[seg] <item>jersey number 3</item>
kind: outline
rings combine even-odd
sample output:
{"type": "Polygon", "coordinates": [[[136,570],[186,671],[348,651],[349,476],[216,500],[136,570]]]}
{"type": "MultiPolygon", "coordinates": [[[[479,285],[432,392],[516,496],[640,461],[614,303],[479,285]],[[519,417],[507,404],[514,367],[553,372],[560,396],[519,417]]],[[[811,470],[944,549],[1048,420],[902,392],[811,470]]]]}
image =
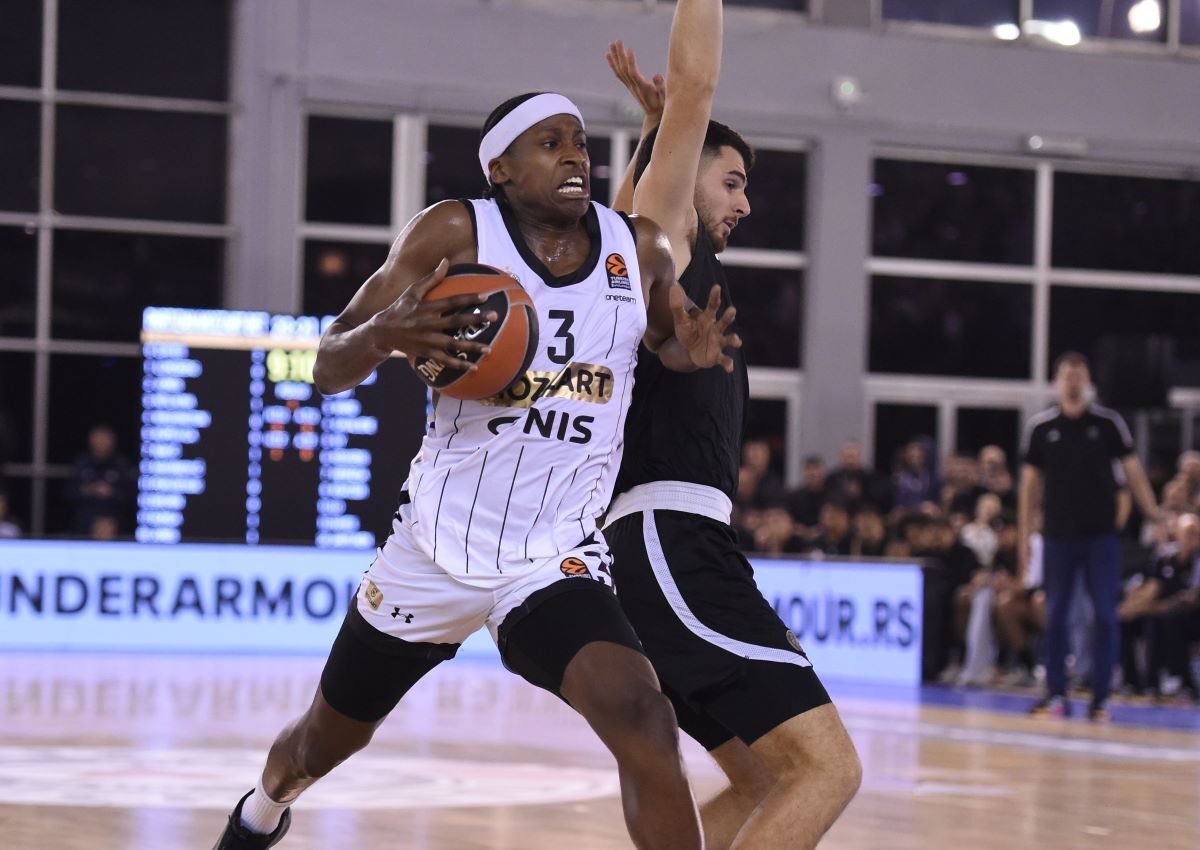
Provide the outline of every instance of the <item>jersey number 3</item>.
{"type": "Polygon", "coordinates": [[[570,362],[575,352],[575,343],[574,336],[570,332],[574,319],[574,311],[564,310],[550,310],[549,315],[550,319],[559,321],[559,327],[554,337],[555,341],[562,340],[562,345],[555,344],[548,347],[547,356],[553,362],[559,365],[565,365],[570,362]]]}

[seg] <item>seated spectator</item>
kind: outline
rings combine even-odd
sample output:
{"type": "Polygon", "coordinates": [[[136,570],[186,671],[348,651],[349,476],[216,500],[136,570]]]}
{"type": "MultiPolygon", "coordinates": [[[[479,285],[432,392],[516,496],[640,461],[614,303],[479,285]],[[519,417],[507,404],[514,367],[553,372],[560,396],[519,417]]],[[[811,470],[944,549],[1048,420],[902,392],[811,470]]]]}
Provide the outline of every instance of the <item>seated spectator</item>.
{"type": "Polygon", "coordinates": [[[805,548],[805,541],[796,534],[796,528],[791,516],[785,508],[773,507],[762,511],[761,521],[754,534],[754,550],[760,553],[774,555],[803,552],[805,548]]]}
{"type": "Polygon", "coordinates": [[[997,615],[1002,600],[1008,600],[1017,590],[1017,556],[1018,534],[1014,516],[1001,517],[999,513],[999,498],[991,493],[981,498],[980,518],[987,517],[994,506],[998,512],[988,520],[986,530],[991,532],[990,537],[977,529],[976,541],[983,543],[975,554],[983,553],[987,558],[970,583],[959,590],[956,602],[956,625],[965,644],[964,664],[958,680],[959,685],[976,686],[990,683],[998,673],[996,666],[1000,646],[995,638],[997,615]]]}
{"type": "Polygon", "coordinates": [[[866,467],[862,446],[856,441],[846,441],[839,451],[838,465],[827,477],[828,498],[853,510],[865,502],[884,512],[891,511],[891,500],[888,481],[866,467]]]}
{"type": "Polygon", "coordinates": [[[107,425],[96,425],[88,434],[88,451],[75,459],[67,488],[67,498],[73,503],[74,509],[72,528],[74,533],[95,538],[92,532],[96,519],[109,519],[116,527],[116,533],[120,533],[132,508],[137,475],[124,456],[117,453],[116,434],[107,425]]]}
{"type": "Polygon", "coordinates": [[[828,498],[824,460],[819,455],[810,455],[804,462],[804,484],[788,496],[787,506],[794,521],[800,526],[799,533],[806,536],[819,525],[821,507],[828,498]]]}
{"type": "Polygon", "coordinates": [[[946,468],[945,483],[942,489],[941,500],[942,509],[948,515],[965,514],[969,517],[974,515],[979,497],[988,492],[980,483],[979,467],[975,459],[969,455],[956,454],[947,459],[946,468]]]}
{"type": "Polygon", "coordinates": [[[1200,508],[1200,451],[1190,450],[1182,453],[1177,463],[1177,480],[1181,481],[1185,489],[1185,499],[1191,508],[1200,508]]]}
{"type": "Polygon", "coordinates": [[[875,508],[868,506],[860,509],[855,515],[853,525],[853,535],[850,548],[850,555],[854,557],[887,557],[887,530],[882,516],[875,508]]]}
{"type": "Polygon", "coordinates": [[[1186,495],[1186,483],[1178,477],[1167,482],[1163,487],[1161,506],[1163,520],[1156,523],[1143,523],[1138,538],[1142,547],[1151,550],[1160,555],[1165,554],[1173,546],[1172,531],[1174,520],[1190,510],[1186,495]]]}
{"type": "MultiPolygon", "coordinates": [[[[994,612],[996,627],[1001,649],[1016,662],[1005,678],[1005,684],[1031,687],[1035,682],[1034,672],[1036,645],[1046,626],[1045,594],[1042,588],[1042,538],[1039,530],[1030,535],[1029,563],[1024,587],[1013,581],[998,592],[994,612]]],[[[1006,560],[1013,559],[1015,575],[1018,539],[1016,528],[1012,527],[1010,548],[1007,524],[1003,532],[1004,540],[998,548],[996,562],[1007,568],[1006,560]]]]}
{"type": "Polygon", "coordinates": [[[999,543],[997,531],[1002,509],[1001,500],[994,494],[986,493],[978,499],[974,509],[974,519],[962,529],[959,535],[960,541],[973,552],[980,565],[986,568],[991,568],[999,543]]]}
{"type": "Polygon", "coordinates": [[[913,440],[907,444],[903,450],[893,478],[894,508],[902,510],[915,510],[928,503],[937,503],[940,491],[940,487],[932,470],[928,450],[920,440],[913,440]]]}
{"type": "Polygon", "coordinates": [[[9,515],[9,506],[7,493],[0,488],[0,539],[14,539],[22,536],[21,528],[9,515]]]}
{"type": "Polygon", "coordinates": [[[929,639],[938,642],[936,669],[944,669],[943,678],[952,681],[957,675],[958,663],[950,660],[956,656],[961,658],[962,644],[959,633],[955,626],[955,602],[957,591],[970,583],[979,570],[979,564],[973,553],[956,539],[952,528],[947,520],[925,514],[917,514],[906,517],[900,524],[907,541],[911,557],[920,558],[930,563],[941,575],[946,592],[942,600],[942,610],[937,613],[934,619],[945,626],[940,634],[930,635],[929,639]]]}
{"type": "Polygon", "coordinates": [[[1017,496],[1014,479],[1008,465],[1006,452],[998,446],[989,445],[981,449],[979,455],[979,463],[980,483],[986,490],[999,496],[1005,510],[1017,510],[1017,496]]]}
{"type": "Polygon", "coordinates": [[[1173,547],[1171,551],[1154,559],[1150,567],[1131,578],[1117,612],[1122,640],[1121,663],[1126,690],[1136,695],[1148,691],[1156,696],[1160,691],[1161,673],[1168,672],[1180,678],[1183,690],[1194,700],[1200,696],[1191,670],[1189,649],[1190,641],[1200,638],[1195,622],[1200,615],[1200,519],[1194,514],[1183,514],[1172,522],[1171,533],[1173,547]],[[1146,661],[1144,670],[1138,662],[1138,642],[1146,640],[1146,661]]]}
{"type": "Polygon", "coordinates": [[[95,517],[89,529],[88,536],[91,540],[98,541],[111,541],[116,540],[119,535],[119,528],[118,523],[115,517],[104,515],[100,515],[95,517]]]}
{"type": "Polygon", "coordinates": [[[851,552],[852,537],[849,511],[845,507],[834,502],[827,502],[821,507],[817,533],[807,547],[808,553],[820,553],[831,556],[849,556],[851,552]]]}
{"type": "Polygon", "coordinates": [[[773,467],[770,445],[766,440],[748,440],[744,445],[742,453],[742,469],[746,478],[739,478],[739,502],[747,507],[762,509],[785,504],[786,492],[781,477],[773,467]]]}

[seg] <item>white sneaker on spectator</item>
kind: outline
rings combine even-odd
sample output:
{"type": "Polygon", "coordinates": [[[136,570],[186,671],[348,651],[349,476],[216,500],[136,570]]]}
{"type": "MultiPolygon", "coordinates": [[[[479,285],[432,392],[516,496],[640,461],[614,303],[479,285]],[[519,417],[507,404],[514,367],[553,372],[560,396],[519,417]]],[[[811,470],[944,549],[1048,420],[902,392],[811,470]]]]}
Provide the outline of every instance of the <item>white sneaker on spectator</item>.
{"type": "Polygon", "coordinates": [[[961,665],[956,662],[952,662],[940,673],[937,680],[938,684],[947,685],[952,685],[956,683],[961,675],[962,669],[961,665]]]}

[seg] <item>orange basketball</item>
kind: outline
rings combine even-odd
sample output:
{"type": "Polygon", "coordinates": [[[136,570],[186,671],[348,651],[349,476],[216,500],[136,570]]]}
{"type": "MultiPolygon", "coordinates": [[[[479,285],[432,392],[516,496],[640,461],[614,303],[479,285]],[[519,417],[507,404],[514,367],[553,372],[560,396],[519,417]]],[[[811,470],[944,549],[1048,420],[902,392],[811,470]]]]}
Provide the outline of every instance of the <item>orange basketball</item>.
{"type": "Polygon", "coordinates": [[[435,391],[461,400],[478,400],[498,394],[528,370],[538,343],[538,320],[532,301],[517,279],[496,268],[480,264],[462,264],[450,267],[447,277],[427,293],[424,300],[433,301],[471,293],[487,295],[485,303],[466,308],[460,312],[481,316],[490,311],[499,315],[495,322],[483,322],[450,332],[450,336],[489,345],[491,350],[484,356],[463,354],[456,355],[477,365],[475,372],[456,370],[424,357],[410,358],[417,376],[435,391]]]}

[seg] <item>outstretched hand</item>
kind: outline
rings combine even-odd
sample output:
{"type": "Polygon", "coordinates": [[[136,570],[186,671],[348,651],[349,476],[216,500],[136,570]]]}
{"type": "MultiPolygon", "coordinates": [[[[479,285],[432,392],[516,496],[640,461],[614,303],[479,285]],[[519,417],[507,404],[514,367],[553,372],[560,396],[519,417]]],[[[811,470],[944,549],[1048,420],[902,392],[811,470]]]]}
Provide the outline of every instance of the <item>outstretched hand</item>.
{"type": "Polygon", "coordinates": [[[444,366],[471,372],[476,368],[468,358],[470,354],[486,354],[489,346],[453,336],[455,331],[485,322],[498,321],[498,316],[493,310],[481,315],[478,311],[462,312],[465,308],[477,306],[487,300],[483,294],[469,294],[431,301],[424,300],[426,295],[446,278],[449,264],[444,258],[433,271],[408,287],[394,302],[370,319],[372,339],[377,348],[387,351],[402,351],[412,359],[423,357],[436,361],[444,366]]]}
{"type": "Polygon", "coordinates": [[[687,310],[683,289],[676,284],[670,289],[669,300],[674,320],[675,337],[684,348],[697,368],[708,368],[719,364],[728,374],[733,371],[734,364],[732,358],[724,352],[727,348],[741,348],[742,343],[739,335],[725,333],[735,318],[736,308],[731,306],[719,315],[721,296],[720,287],[716,285],[712,287],[706,308],[693,314],[687,310]]]}
{"type": "Polygon", "coordinates": [[[657,125],[661,118],[665,104],[666,90],[666,81],[662,74],[655,74],[652,79],[647,79],[638,68],[634,51],[625,47],[621,40],[610,43],[606,58],[614,74],[638,102],[645,114],[647,122],[657,125]]]}

